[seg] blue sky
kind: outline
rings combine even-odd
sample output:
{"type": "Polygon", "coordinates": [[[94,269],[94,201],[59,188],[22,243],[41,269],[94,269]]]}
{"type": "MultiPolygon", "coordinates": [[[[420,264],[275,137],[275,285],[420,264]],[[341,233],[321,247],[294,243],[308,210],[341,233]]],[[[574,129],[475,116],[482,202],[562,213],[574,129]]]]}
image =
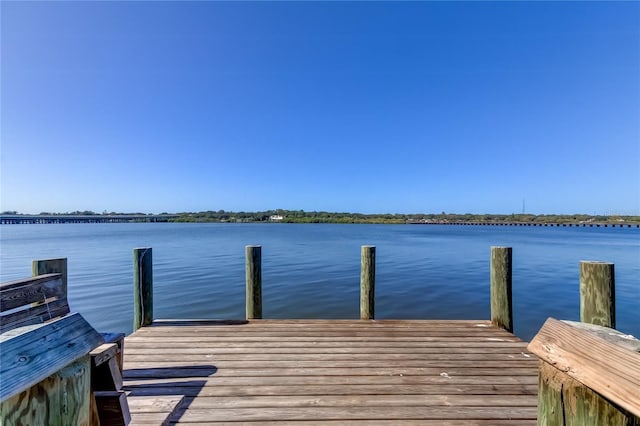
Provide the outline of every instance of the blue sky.
{"type": "Polygon", "coordinates": [[[449,212],[460,213],[519,213],[525,199],[527,213],[640,214],[640,2],[1,2],[1,209],[32,213],[82,210],[136,212],[292,209],[385,213],[449,212]]]}

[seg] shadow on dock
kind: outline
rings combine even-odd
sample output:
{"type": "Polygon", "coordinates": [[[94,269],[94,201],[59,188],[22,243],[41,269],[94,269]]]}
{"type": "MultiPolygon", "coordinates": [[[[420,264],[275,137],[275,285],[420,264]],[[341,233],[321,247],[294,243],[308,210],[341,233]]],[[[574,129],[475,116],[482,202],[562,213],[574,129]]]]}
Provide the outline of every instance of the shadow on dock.
{"type": "Polygon", "coordinates": [[[185,366],[179,368],[171,367],[141,368],[125,370],[124,375],[126,381],[139,381],[140,384],[134,384],[125,386],[130,401],[137,405],[135,409],[136,413],[133,417],[132,425],[145,423],[155,420],[156,424],[166,425],[171,420],[175,421],[180,418],[175,413],[186,411],[193,401],[195,396],[205,387],[207,380],[193,380],[193,378],[208,378],[216,374],[218,370],[215,366],[206,364],[185,366]],[[190,379],[182,381],[176,381],[176,379],[190,379]]]}

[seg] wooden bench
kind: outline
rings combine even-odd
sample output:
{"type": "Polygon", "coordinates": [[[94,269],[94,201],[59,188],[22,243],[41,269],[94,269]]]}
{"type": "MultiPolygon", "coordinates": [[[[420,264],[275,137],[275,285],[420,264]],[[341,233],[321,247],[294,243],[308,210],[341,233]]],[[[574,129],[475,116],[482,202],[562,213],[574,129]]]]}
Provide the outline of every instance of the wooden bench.
{"type": "Polygon", "coordinates": [[[591,426],[604,425],[619,426],[640,425],[640,342],[632,336],[625,335],[613,329],[596,325],[556,320],[550,317],[527,348],[539,358],[538,425],[568,425],[591,426]]]}
{"type": "Polygon", "coordinates": [[[126,397],[122,387],[122,355],[124,333],[99,334],[79,313],[71,313],[67,297],[66,258],[33,262],[34,277],[0,284],[0,384],[1,415],[3,424],[58,424],[62,425],[85,424],[97,425],[101,423],[110,425],[129,424],[130,418],[126,397]]]}

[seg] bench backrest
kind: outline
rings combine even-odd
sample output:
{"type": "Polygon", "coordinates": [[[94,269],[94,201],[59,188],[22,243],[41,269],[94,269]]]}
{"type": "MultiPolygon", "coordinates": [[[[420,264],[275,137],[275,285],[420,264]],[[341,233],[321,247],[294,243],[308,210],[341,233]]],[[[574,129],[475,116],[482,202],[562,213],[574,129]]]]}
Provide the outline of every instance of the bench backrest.
{"type": "MultiPolygon", "coordinates": [[[[60,371],[72,363],[86,356],[86,366],[89,367],[89,352],[104,342],[102,337],[79,313],[70,313],[67,295],[66,259],[51,259],[33,262],[33,272],[36,276],[0,284],[0,401],[10,407],[30,407],[33,399],[42,398],[40,390],[32,394],[20,394],[28,389],[60,371]],[[27,402],[20,398],[26,398],[27,402]]],[[[68,403],[73,405],[66,397],[63,405],[53,397],[46,396],[47,404],[66,412],[68,403]]],[[[60,386],[67,382],[63,380],[55,380],[45,386],[54,386],[47,391],[52,395],[63,395],[60,386]]],[[[83,393],[69,397],[84,401],[83,393]]]]}
{"type": "Polygon", "coordinates": [[[47,274],[0,284],[0,333],[19,327],[47,322],[47,321],[67,315],[70,311],[67,298],[67,289],[61,273],[47,274]]]}

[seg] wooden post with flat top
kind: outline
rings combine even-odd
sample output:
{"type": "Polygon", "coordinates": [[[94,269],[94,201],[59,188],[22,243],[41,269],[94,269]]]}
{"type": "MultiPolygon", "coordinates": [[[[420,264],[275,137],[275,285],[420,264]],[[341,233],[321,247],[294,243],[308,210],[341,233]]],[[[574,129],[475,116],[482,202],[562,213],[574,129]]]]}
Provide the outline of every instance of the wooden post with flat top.
{"type": "Polygon", "coordinates": [[[55,259],[32,260],[32,276],[34,277],[46,274],[57,273],[61,274],[62,284],[61,290],[66,296],[68,286],[67,263],[67,258],[59,258],[55,259]]]}
{"type": "Polygon", "coordinates": [[[375,318],[375,256],[376,250],[375,246],[368,246],[366,245],[361,247],[361,277],[360,314],[360,318],[364,320],[370,320],[375,318]]]}
{"type": "Polygon", "coordinates": [[[497,247],[493,246],[491,250],[490,285],[491,313],[491,322],[513,334],[512,288],[512,247],[497,247]]]}
{"type": "Polygon", "coordinates": [[[615,328],[615,275],[613,263],[590,261],[580,261],[580,321],[583,322],[611,328],[615,328]]]}
{"type": "Polygon", "coordinates": [[[245,247],[246,259],[245,267],[246,271],[246,319],[262,319],[262,293],[261,289],[262,285],[261,262],[261,246],[257,245],[249,245],[245,247]]]}
{"type": "Polygon", "coordinates": [[[133,250],[134,276],[134,319],[133,330],[135,331],[144,326],[150,325],[153,320],[153,284],[152,261],[152,248],[137,248],[133,250]]]}

